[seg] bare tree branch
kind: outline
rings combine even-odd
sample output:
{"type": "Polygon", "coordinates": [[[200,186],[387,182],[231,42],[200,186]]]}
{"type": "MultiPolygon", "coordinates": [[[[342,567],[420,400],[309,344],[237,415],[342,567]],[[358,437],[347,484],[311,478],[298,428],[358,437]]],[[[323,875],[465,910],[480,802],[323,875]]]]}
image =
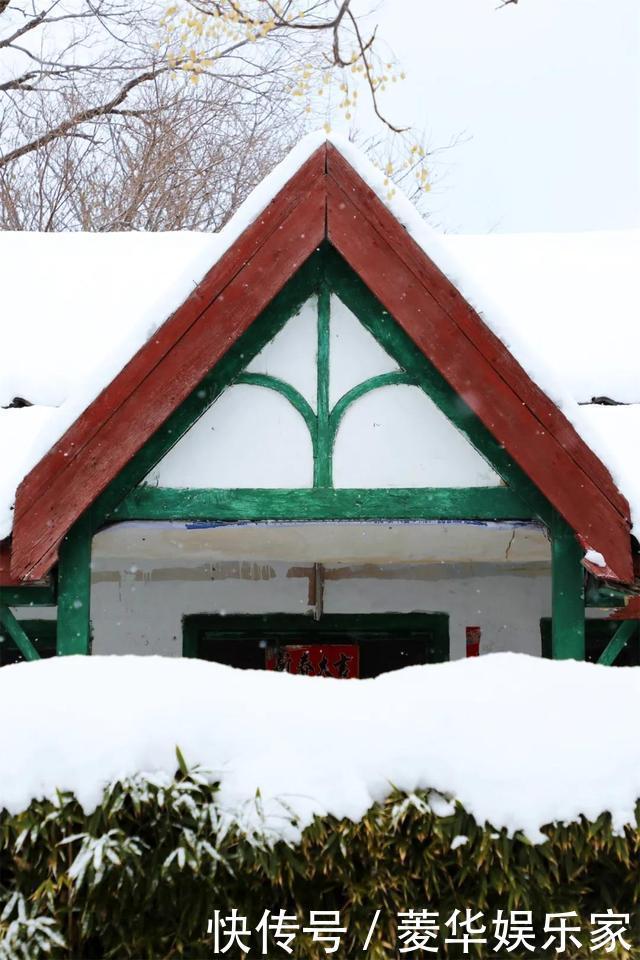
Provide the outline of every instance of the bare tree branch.
{"type": "MultiPolygon", "coordinates": [[[[379,108],[378,97],[386,79],[375,50],[376,30],[364,36],[350,0],[283,0],[175,0],[172,12],[159,13],[158,0],[103,0],[0,0],[0,44],[3,60],[0,82],[0,229],[63,230],[218,229],[257,183],[304,131],[307,92],[313,82],[308,64],[322,76],[334,69],[350,76],[356,70],[371,92],[375,113],[389,131],[398,131],[379,108]]],[[[423,154],[412,155],[409,172],[415,180],[414,190],[424,189],[423,154]]]]}
{"type": "Polygon", "coordinates": [[[109,114],[125,100],[131,91],[142,84],[154,79],[170,69],[165,66],[160,66],[144,73],[130,80],[121,87],[117,94],[105,103],[80,111],[66,120],[53,127],[40,137],[18,147],[4,155],[0,155],[0,168],[31,152],[42,148],[54,140],[72,133],[76,127],[109,114]]]}

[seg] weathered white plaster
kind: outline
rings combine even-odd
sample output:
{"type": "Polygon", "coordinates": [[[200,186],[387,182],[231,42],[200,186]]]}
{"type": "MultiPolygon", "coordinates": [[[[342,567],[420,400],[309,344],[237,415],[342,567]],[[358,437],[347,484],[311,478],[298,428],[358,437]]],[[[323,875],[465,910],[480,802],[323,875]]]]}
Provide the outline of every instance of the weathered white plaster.
{"type": "Polygon", "coordinates": [[[263,562],[380,563],[487,563],[508,561],[521,564],[549,562],[549,543],[544,529],[536,524],[472,521],[458,522],[401,521],[305,522],[278,521],[257,523],[249,522],[225,523],[130,522],[114,525],[99,532],[93,540],[93,570],[116,569],[114,563],[162,562],[177,565],[190,559],[196,562],[234,560],[240,557],[263,562]]]}
{"type": "Polygon", "coordinates": [[[334,451],[334,484],[338,487],[490,487],[502,484],[499,476],[420,388],[407,385],[394,385],[380,388],[361,397],[348,408],[338,431],[334,451]]]}
{"type": "Polygon", "coordinates": [[[313,481],[313,455],[310,435],[303,418],[283,396],[271,389],[240,384],[228,388],[148,475],[145,482],[152,485],[181,488],[196,487],[238,488],[257,487],[310,487],[313,481]]]}
{"type": "Polygon", "coordinates": [[[266,345],[247,367],[248,372],[268,374],[287,382],[297,389],[308,402],[314,411],[316,410],[317,386],[317,298],[313,297],[302,306],[296,316],[289,320],[272,341],[266,345]]]}
{"type": "MultiPolygon", "coordinates": [[[[324,605],[325,613],[442,612],[450,615],[450,647],[452,660],[465,656],[465,626],[482,627],[482,653],[504,650],[540,655],[540,617],[550,616],[550,577],[548,567],[523,567],[511,572],[498,572],[494,566],[477,565],[474,570],[455,571],[445,564],[419,572],[380,568],[375,571],[340,571],[344,579],[333,580],[334,569],[325,570],[324,605]]],[[[256,579],[237,564],[237,578],[209,579],[209,567],[175,569],[173,574],[160,568],[119,571],[114,580],[99,574],[92,588],[91,613],[95,653],[149,653],[180,656],[182,647],[182,616],[191,613],[308,613],[309,582],[307,576],[291,576],[288,564],[274,564],[272,579],[256,579]]]]}
{"type": "Polygon", "coordinates": [[[351,389],[371,377],[400,369],[396,363],[337,296],[332,294],[330,304],[329,404],[332,408],[338,400],[351,389]]]}
{"type": "Polygon", "coordinates": [[[466,626],[482,627],[481,652],[511,650],[540,655],[540,618],[551,615],[551,587],[548,543],[541,528],[503,524],[237,524],[188,530],[184,525],[123,524],[101,532],[94,540],[91,612],[95,653],[150,653],[179,656],[182,650],[182,616],[191,613],[303,613],[311,611],[309,591],[313,560],[324,562],[324,609],[326,613],[440,612],[449,614],[451,658],[466,656],[466,626]]]}

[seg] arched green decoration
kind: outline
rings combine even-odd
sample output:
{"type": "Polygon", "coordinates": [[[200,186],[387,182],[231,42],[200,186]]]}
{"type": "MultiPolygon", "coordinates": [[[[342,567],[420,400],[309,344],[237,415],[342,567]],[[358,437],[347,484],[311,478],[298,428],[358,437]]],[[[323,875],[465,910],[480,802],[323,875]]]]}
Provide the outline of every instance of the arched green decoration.
{"type": "Polygon", "coordinates": [[[418,385],[414,377],[402,371],[395,371],[368,378],[345,393],[331,409],[329,404],[330,324],[330,290],[328,284],[322,283],[317,298],[316,410],[315,414],[308,402],[296,388],[281,379],[268,374],[248,372],[242,373],[234,382],[273,390],[285,398],[303,418],[309,431],[312,444],[314,464],[314,488],[331,488],[333,484],[333,452],[339,426],[349,406],[361,397],[378,388],[398,384],[418,385]]]}

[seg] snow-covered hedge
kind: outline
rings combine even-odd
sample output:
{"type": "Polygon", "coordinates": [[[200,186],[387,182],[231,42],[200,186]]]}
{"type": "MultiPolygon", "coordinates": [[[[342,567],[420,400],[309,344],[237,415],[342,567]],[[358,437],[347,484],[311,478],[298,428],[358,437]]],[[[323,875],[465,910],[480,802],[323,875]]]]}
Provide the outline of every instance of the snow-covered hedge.
{"type": "Polygon", "coordinates": [[[171,777],[175,769],[175,749],[179,745],[189,765],[206,768],[220,785],[221,808],[236,817],[248,816],[257,790],[261,793],[268,826],[275,836],[296,840],[299,834],[281,814],[283,801],[294,811],[302,828],[318,814],[360,820],[373,803],[383,801],[394,787],[407,793],[429,787],[456,798],[479,822],[524,832],[533,842],[544,838],[539,829],[546,823],[611,814],[616,830],[635,822],[635,805],[640,793],[640,670],[570,662],[552,662],[517,654],[498,654],[462,661],[408,668],[369,680],[339,680],[235,669],[199,660],[128,656],[59,658],[0,669],[0,805],[17,814],[37,798],[54,798],[58,790],[73,792],[87,813],[98,806],[107,783],[146,772],[171,777]]]}
{"type": "MultiPolygon", "coordinates": [[[[569,926],[581,928],[580,942],[587,946],[592,915],[610,910],[631,916],[624,935],[632,950],[602,955],[637,958],[640,938],[632,923],[640,881],[635,865],[640,851],[640,832],[627,827],[624,836],[613,836],[609,817],[548,828],[544,844],[532,844],[521,835],[479,827],[471,816],[433,792],[404,795],[395,793],[372,807],[359,822],[325,816],[311,822],[295,846],[255,832],[261,816],[258,797],[250,836],[220,807],[218,787],[196,771],[186,769],[182,757],[175,778],[139,776],[111,784],[98,807],[88,816],[70,794],[32,803],[25,812],[0,815],[0,956],[1,960],[55,958],[143,958],[244,956],[237,944],[223,954],[234,909],[249,933],[238,941],[250,948],[250,956],[326,957],[327,942],[317,942],[301,929],[311,922],[311,910],[332,911],[342,928],[338,958],[364,956],[376,960],[397,956],[390,945],[398,944],[399,913],[426,909],[439,912],[439,956],[459,957],[461,946],[445,943],[452,931],[445,923],[458,910],[479,915],[472,927],[486,926],[486,944],[469,945],[470,956],[493,956],[494,918],[518,910],[531,911],[536,956],[556,956],[557,940],[547,953],[541,949],[547,938],[543,928],[548,914],[576,911],[569,926]],[[288,955],[274,933],[264,954],[260,923],[266,910],[272,918],[282,909],[296,926],[288,955]],[[218,953],[214,948],[214,929],[219,931],[218,953]],[[227,918],[226,931],[215,918],[227,918]]],[[[569,960],[590,955],[569,940],[561,955],[569,960]]],[[[507,956],[532,956],[528,951],[507,956]]]]}
{"type": "MultiPolygon", "coordinates": [[[[519,655],[494,655],[463,662],[410,668],[369,681],[344,681],[237,670],[198,661],[127,657],[63,658],[0,669],[0,725],[4,732],[0,766],[0,960],[93,957],[142,958],[214,956],[208,920],[237,913],[253,931],[265,910],[295,913],[302,928],[312,910],[338,910],[346,932],[339,957],[388,958],[398,912],[429,908],[445,921],[456,909],[482,911],[490,924],[501,910],[531,910],[538,930],[549,912],[576,911],[585,930],[595,912],[629,913],[632,928],[640,895],[638,804],[640,789],[640,669],[546,662],[519,655]],[[367,954],[361,949],[379,909],[367,954]]],[[[300,935],[294,956],[325,957],[324,946],[300,935]]],[[[588,956],[569,942],[562,956],[588,956]]],[[[627,939],[640,946],[640,931],[632,929],[627,939]]],[[[640,958],[634,950],[605,955],[640,958]]],[[[256,940],[251,955],[263,955],[256,940]]]]}

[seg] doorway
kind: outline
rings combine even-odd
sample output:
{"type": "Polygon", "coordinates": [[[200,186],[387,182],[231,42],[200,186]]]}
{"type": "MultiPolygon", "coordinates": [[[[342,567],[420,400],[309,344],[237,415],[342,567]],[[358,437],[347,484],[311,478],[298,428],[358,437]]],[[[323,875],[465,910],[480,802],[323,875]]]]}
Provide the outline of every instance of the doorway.
{"type": "Polygon", "coordinates": [[[383,673],[418,664],[441,662],[449,660],[449,616],[441,613],[392,614],[325,614],[316,620],[312,616],[277,614],[224,616],[217,614],[188,615],[183,618],[183,655],[221,663],[243,669],[266,669],[320,676],[371,678],[383,673]]]}

